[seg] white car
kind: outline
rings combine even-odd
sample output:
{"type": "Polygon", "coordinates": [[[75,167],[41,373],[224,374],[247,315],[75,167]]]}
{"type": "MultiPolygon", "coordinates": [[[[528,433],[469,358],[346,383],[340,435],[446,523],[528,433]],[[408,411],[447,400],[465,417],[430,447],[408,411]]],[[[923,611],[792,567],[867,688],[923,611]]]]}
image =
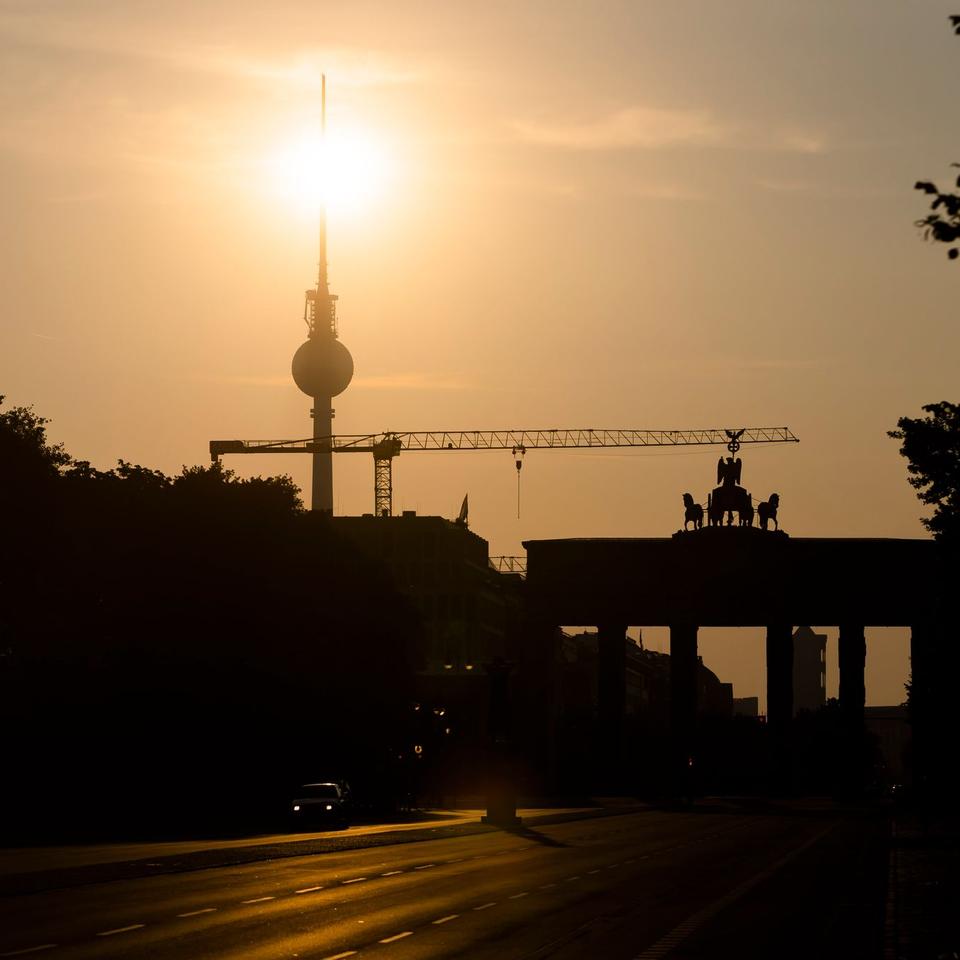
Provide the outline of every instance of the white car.
{"type": "Polygon", "coordinates": [[[331,782],[305,784],[299,787],[291,803],[291,819],[295,824],[312,825],[320,823],[330,823],[341,829],[348,826],[347,804],[344,792],[339,784],[331,782]]]}

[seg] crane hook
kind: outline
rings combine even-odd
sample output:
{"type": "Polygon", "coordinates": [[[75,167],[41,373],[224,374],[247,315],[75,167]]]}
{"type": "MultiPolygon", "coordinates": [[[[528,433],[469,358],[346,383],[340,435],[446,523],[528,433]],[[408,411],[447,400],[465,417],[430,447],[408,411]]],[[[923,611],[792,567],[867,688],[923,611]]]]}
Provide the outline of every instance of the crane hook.
{"type": "Polygon", "coordinates": [[[517,518],[520,519],[520,509],[521,501],[520,497],[521,491],[520,479],[523,462],[523,457],[527,451],[524,445],[514,446],[512,452],[515,458],[515,463],[517,474],[517,518]]]}

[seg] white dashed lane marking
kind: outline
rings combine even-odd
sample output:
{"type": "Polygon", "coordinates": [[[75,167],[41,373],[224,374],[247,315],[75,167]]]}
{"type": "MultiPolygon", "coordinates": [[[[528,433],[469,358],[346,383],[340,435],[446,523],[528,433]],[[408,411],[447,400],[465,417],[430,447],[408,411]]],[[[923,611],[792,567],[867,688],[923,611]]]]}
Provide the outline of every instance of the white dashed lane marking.
{"type": "Polygon", "coordinates": [[[96,935],[100,937],[105,937],[127,932],[143,928],[146,924],[132,924],[127,926],[96,933],[96,935]]]}
{"type": "MultiPolygon", "coordinates": [[[[0,957],[22,956],[55,948],[57,944],[52,943],[0,953],[0,957]]],[[[131,924],[126,926],[99,932],[95,936],[104,937],[130,932],[144,928],[146,924],[131,924]]],[[[177,918],[188,918],[216,912],[218,908],[206,907],[177,914],[177,918]]],[[[668,943],[672,945],[676,937],[682,940],[686,931],[678,930],[664,938],[659,945],[661,950],[668,943]]],[[[413,935],[413,931],[405,931],[396,935],[380,940],[381,944],[388,944],[413,935]]],[[[294,890],[294,894],[301,895],[326,889],[322,884],[294,890]]],[[[326,957],[324,960],[339,960],[356,955],[359,951],[351,950],[326,957]]],[[[261,903],[276,900],[276,896],[271,895],[240,901],[244,904],[261,903]]],[[[451,914],[432,921],[432,925],[441,925],[458,918],[460,914],[451,914]]],[[[341,881],[342,886],[366,881],[368,877],[357,877],[341,881]]],[[[496,905],[497,900],[473,907],[474,911],[484,911],[496,905]]],[[[388,877],[403,874],[405,870],[397,869],[384,872],[379,876],[388,877]]],[[[651,858],[648,854],[638,858],[623,861],[624,866],[651,858]]],[[[415,866],[413,870],[418,871],[436,867],[436,862],[415,866]]],[[[506,898],[510,900],[520,899],[529,895],[529,891],[523,891],[506,898]]],[[[557,886],[557,881],[539,885],[538,890],[547,890],[557,886]]],[[[582,879],[581,875],[574,875],[566,878],[561,882],[573,882],[582,879]]],[[[449,864],[463,862],[465,858],[456,858],[444,862],[449,864]]],[[[597,868],[586,871],[590,876],[599,873],[603,868],[597,868]]],[[[608,865],[605,869],[614,869],[622,865],[618,862],[608,865]]],[[[474,860],[483,859],[483,854],[468,859],[474,860]]],[[[501,851],[493,856],[497,856],[508,851],[501,851]]]]}
{"type": "Polygon", "coordinates": [[[413,931],[405,931],[393,936],[385,938],[380,940],[379,943],[384,944],[388,944],[413,935],[413,931]]]}
{"type": "Polygon", "coordinates": [[[38,952],[50,949],[55,948],[58,944],[50,943],[27,948],[19,949],[2,953],[0,957],[11,957],[24,955],[38,952]]]}

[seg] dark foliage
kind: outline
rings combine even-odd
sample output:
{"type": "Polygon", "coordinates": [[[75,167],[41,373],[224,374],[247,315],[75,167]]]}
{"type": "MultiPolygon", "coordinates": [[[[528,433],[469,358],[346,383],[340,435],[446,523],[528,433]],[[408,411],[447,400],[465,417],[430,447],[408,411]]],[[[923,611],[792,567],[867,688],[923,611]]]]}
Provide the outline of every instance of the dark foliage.
{"type": "MultiPolygon", "coordinates": [[[[931,181],[919,181],[915,183],[914,188],[932,196],[931,213],[915,222],[916,226],[921,229],[925,240],[953,245],[960,239],[960,194],[943,192],[931,181]]],[[[951,259],[956,259],[960,254],[960,249],[951,245],[946,255],[951,259]]],[[[957,177],[956,186],[960,189],[960,177],[957,177]]],[[[960,165],[952,164],[955,168],[960,165]]]]}
{"type": "Polygon", "coordinates": [[[889,432],[889,436],[902,442],[900,452],[908,461],[909,482],[918,492],[918,497],[923,503],[934,506],[933,517],[923,520],[925,527],[939,539],[960,542],[960,405],[943,401],[922,407],[927,416],[920,418],[899,418],[896,430],[889,432]]]}
{"type": "MultiPolygon", "coordinates": [[[[927,808],[954,804],[960,777],[956,764],[944,760],[955,755],[955,677],[960,664],[955,638],[949,630],[936,625],[937,613],[946,623],[947,608],[941,611],[928,611],[934,622],[925,627],[919,640],[920,655],[915,645],[911,657],[911,675],[906,687],[913,734],[913,773],[918,799],[927,808]]],[[[900,452],[908,461],[909,482],[922,502],[934,507],[933,515],[922,522],[942,545],[938,590],[945,603],[951,603],[960,582],[960,405],[943,401],[923,406],[924,418],[899,418],[896,429],[888,435],[901,442],[900,452]]]]}
{"type": "MultiPolygon", "coordinates": [[[[960,249],[955,245],[960,238],[960,194],[941,191],[937,185],[929,181],[917,181],[913,188],[933,197],[930,207],[931,213],[915,222],[926,240],[947,244],[949,248],[946,255],[951,259],[957,259],[960,254],[960,249]]],[[[960,16],[954,15],[949,17],[954,33],[960,36],[960,16]]],[[[955,187],[960,189],[960,177],[957,177],[955,187]]],[[[960,167],[960,164],[954,163],[952,167],[960,167]]]]}
{"type": "Polygon", "coordinates": [[[242,480],[218,466],[185,468],[176,477],[121,461],[116,469],[102,472],[46,443],[44,421],[21,407],[0,415],[0,525],[0,722],[5,735],[5,782],[0,818],[10,838],[176,832],[187,827],[219,831],[274,827],[294,786],[307,780],[347,778],[384,793],[408,708],[416,619],[380,571],[338,538],[324,517],[305,513],[289,477],[242,480]]]}

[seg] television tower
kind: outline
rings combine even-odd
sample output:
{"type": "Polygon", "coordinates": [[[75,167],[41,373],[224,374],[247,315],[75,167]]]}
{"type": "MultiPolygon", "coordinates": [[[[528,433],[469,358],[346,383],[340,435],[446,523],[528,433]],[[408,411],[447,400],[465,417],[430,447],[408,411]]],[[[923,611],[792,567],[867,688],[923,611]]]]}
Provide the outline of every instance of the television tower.
{"type": "MultiPolygon", "coordinates": [[[[313,438],[312,451],[312,491],[311,510],[333,513],[333,483],[332,444],[334,410],[331,399],[343,392],[351,381],[354,369],[352,356],[338,338],[336,310],[337,296],[330,292],[327,269],[326,171],[324,171],[319,224],[319,261],[316,287],[305,292],[304,319],[308,328],[307,340],[297,349],[292,361],[292,376],[299,389],[312,399],[313,438]]],[[[322,150],[326,153],[326,83],[324,74],[322,78],[321,112],[322,150]]]]}

